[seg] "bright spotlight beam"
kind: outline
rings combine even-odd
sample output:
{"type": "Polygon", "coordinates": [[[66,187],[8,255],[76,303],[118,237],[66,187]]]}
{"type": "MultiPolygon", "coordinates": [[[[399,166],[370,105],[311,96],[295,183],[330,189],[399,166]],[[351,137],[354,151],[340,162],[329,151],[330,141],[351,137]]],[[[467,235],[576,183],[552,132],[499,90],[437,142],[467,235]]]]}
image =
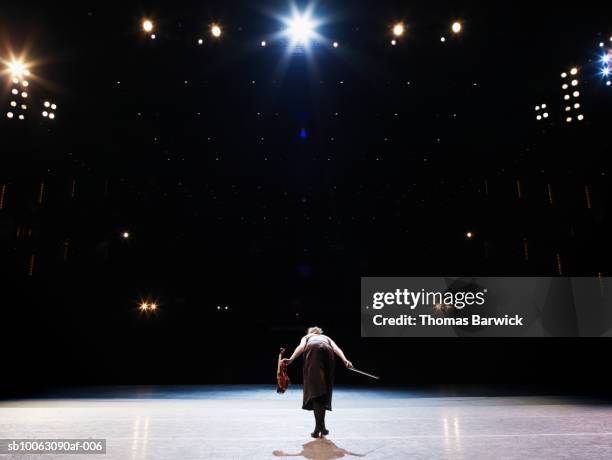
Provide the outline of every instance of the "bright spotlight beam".
{"type": "Polygon", "coordinates": [[[144,31],[148,33],[153,31],[154,27],[153,22],[149,19],[144,19],[142,22],[142,27],[144,31]]]}
{"type": "Polygon", "coordinates": [[[289,50],[290,52],[298,48],[303,48],[308,51],[312,42],[324,42],[323,37],[317,32],[317,28],[321,23],[321,21],[313,17],[313,6],[311,5],[303,11],[299,11],[295,6],[292,7],[291,16],[279,19],[284,23],[285,29],[280,33],[289,41],[289,50]]]}
{"type": "Polygon", "coordinates": [[[295,43],[304,45],[308,44],[314,35],[315,24],[305,15],[296,15],[289,21],[286,33],[291,39],[295,43]]]}
{"type": "Polygon", "coordinates": [[[26,71],[26,67],[24,63],[22,61],[14,60],[9,63],[8,66],[10,74],[14,77],[20,77],[24,75],[26,71]]]}
{"type": "Polygon", "coordinates": [[[392,30],[394,36],[399,37],[403,35],[405,31],[405,27],[403,23],[398,23],[396,24],[395,24],[392,30]]]}
{"type": "Polygon", "coordinates": [[[210,31],[213,37],[216,38],[220,38],[222,34],[222,30],[220,25],[215,23],[211,25],[210,31]]]}

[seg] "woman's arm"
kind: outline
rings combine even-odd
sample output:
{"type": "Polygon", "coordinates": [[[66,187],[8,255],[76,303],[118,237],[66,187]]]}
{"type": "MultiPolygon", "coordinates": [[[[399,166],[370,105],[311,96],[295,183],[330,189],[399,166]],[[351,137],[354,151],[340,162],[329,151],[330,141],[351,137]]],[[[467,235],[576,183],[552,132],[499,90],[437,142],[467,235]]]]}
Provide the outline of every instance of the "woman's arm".
{"type": "Polygon", "coordinates": [[[351,362],[346,358],[343,352],[336,344],[332,339],[328,337],[330,341],[332,347],[335,354],[338,355],[343,362],[347,368],[352,368],[353,366],[351,362]]]}
{"type": "Polygon", "coordinates": [[[296,348],[290,358],[283,359],[282,361],[286,363],[286,364],[290,364],[298,357],[302,354],[305,348],[306,341],[306,337],[303,337],[300,343],[296,348]]]}

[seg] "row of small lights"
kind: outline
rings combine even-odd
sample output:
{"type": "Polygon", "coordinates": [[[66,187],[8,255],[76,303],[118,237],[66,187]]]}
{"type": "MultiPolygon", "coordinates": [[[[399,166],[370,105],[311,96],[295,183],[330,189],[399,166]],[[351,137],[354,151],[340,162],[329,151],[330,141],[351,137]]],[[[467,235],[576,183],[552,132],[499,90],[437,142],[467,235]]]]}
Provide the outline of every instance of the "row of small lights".
{"type": "MultiPolygon", "coordinates": [[[[401,22],[394,25],[392,29],[393,35],[398,38],[403,36],[406,30],[406,26],[401,22]]],[[[463,27],[461,22],[456,21],[451,24],[451,32],[454,34],[458,34],[462,31],[463,27]]],[[[391,40],[391,45],[395,46],[397,44],[397,40],[395,38],[391,40]]],[[[443,43],[446,42],[446,37],[442,36],[439,40],[443,43]]]]}
{"type": "MultiPolygon", "coordinates": [[[[142,22],[142,28],[145,32],[150,34],[150,39],[156,39],[157,37],[155,33],[153,33],[155,28],[153,21],[149,19],[144,19],[142,22]]],[[[220,25],[213,23],[210,27],[210,31],[211,35],[215,38],[219,38],[222,34],[222,30],[220,25]]],[[[198,44],[202,44],[203,40],[198,38],[198,44]]]]}
{"type": "MultiPolygon", "coordinates": [[[[465,234],[466,239],[470,239],[474,238],[475,235],[473,231],[467,231],[465,234]]],[[[131,236],[129,232],[125,231],[121,233],[121,237],[126,240],[130,238],[131,236]]],[[[218,307],[218,309],[221,309],[221,307],[218,307]]],[[[227,307],[224,308],[227,309],[227,307]]]]}
{"type": "MultiPolygon", "coordinates": [[[[391,32],[394,38],[391,41],[391,45],[395,46],[400,37],[404,36],[407,28],[403,22],[398,22],[391,28],[391,32]]],[[[142,29],[149,35],[152,40],[158,38],[154,32],[155,26],[151,19],[144,19],[142,22],[142,29]]],[[[216,23],[210,24],[210,33],[212,37],[216,39],[220,38],[223,32],[220,24],[216,23]]],[[[451,32],[454,34],[459,34],[463,28],[462,22],[456,21],[451,24],[451,32]]],[[[339,47],[339,42],[335,41],[331,44],[335,48],[339,47]]],[[[268,46],[265,40],[260,43],[262,47],[268,46]]],[[[446,41],[446,37],[442,36],[439,40],[444,43],[446,41]]],[[[199,38],[197,42],[201,46],[203,43],[203,39],[199,38]]]]}
{"type": "MultiPolygon", "coordinates": [[[[315,25],[306,14],[303,15],[295,14],[292,20],[286,21],[288,26],[286,34],[292,36],[292,40],[299,42],[307,42],[309,37],[315,35],[313,30],[315,25]]],[[[398,40],[406,34],[407,26],[402,22],[397,22],[391,28],[391,32],[392,38],[390,43],[393,47],[398,44],[398,40]]],[[[612,50],[605,53],[602,59],[601,75],[606,79],[606,86],[612,86],[612,83],[609,78],[610,74],[610,70],[609,63],[612,58],[612,50]]],[[[144,19],[142,23],[142,27],[145,32],[150,34],[151,39],[157,38],[154,32],[155,27],[152,19],[144,19]]],[[[210,24],[210,33],[214,39],[219,39],[223,33],[221,25],[217,23],[210,24]]],[[[457,35],[461,33],[463,29],[463,24],[459,21],[454,21],[451,25],[450,29],[453,34],[457,35]]],[[[548,117],[548,111],[543,114],[537,114],[536,119],[541,120],[548,117]]],[[[339,47],[339,42],[335,41],[331,44],[335,48],[339,47]]],[[[447,40],[444,35],[439,39],[443,44],[447,40]]],[[[262,48],[268,45],[264,39],[261,43],[262,48]]],[[[200,37],[197,44],[202,45],[204,40],[200,37]]],[[[584,115],[578,115],[578,120],[584,119],[584,115]]],[[[600,42],[600,47],[605,47],[604,42],[600,42]]],[[[570,116],[565,120],[570,122],[570,116]]],[[[612,36],[609,41],[612,42],[612,36]]]]}
{"type": "MultiPolygon", "coordinates": [[[[155,312],[158,310],[158,306],[156,302],[146,301],[142,301],[139,305],[139,310],[144,313],[150,313],[155,312]]],[[[229,306],[217,306],[217,310],[221,311],[223,310],[227,311],[229,310],[229,306]]]]}
{"type": "MultiPolygon", "coordinates": [[[[56,110],[57,106],[55,103],[50,103],[49,101],[45,101],[43,104],[42,116],[51,120],[55,119],[55,114],[54,110],[56,110]]],[[[13,111],[8,111],[6,115],[8,119],[13,119],[15,115],[13,111]]],[[[28,109],[26,104],[21,104],[20,108],[24,111],[28,109]]],[[[19,114],[18,117],[19,120],[24,120],[25,118],[24,114],[19,114]]],[[[11,101],[11,107],[16,107],[17,105],[16,101],[11,101]]]]}
{"type": "Polygon", "coordinates": [[[156,303],[152,302],[145,301],[140,303],[139,308],[140,312],[148,313],[157,311],[158,307],[156,303]]]}

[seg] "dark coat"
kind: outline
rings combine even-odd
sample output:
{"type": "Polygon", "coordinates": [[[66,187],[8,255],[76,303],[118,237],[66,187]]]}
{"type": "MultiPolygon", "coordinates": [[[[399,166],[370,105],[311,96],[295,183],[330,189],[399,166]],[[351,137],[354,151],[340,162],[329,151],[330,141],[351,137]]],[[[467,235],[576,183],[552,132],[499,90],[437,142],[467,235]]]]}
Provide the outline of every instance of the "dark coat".
{"type": "Polygon", "coordinates": [[[320,398],[327,410],[332,410],[332,396],[334,376],[335,358],[334,352],[328,339],[323,337],[314,339],[311,337],[307,340],[304,352],[303,371],[303,409],[308,410],[313,410],[312,401],[316,398],[320,398]]]}

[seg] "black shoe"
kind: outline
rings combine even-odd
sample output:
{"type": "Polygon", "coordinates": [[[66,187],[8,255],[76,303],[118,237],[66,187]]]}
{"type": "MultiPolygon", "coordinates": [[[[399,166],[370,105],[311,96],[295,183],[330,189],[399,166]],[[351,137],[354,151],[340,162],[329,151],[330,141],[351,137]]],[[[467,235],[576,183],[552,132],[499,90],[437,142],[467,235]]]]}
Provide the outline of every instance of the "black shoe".
{"type": "Polygon", "coordinates": [[[323,435],[327,435],[329,434],[329,430],[328,430],[325,428],[324,428],[319,432],[323,435]]]}
{"type": "Polygon", "coordinates": [[[322,431],[315,430],[315,431],[311,433],[311,437],[315,438],[319,438],[322,437],[321,432],[322,431]]]}

